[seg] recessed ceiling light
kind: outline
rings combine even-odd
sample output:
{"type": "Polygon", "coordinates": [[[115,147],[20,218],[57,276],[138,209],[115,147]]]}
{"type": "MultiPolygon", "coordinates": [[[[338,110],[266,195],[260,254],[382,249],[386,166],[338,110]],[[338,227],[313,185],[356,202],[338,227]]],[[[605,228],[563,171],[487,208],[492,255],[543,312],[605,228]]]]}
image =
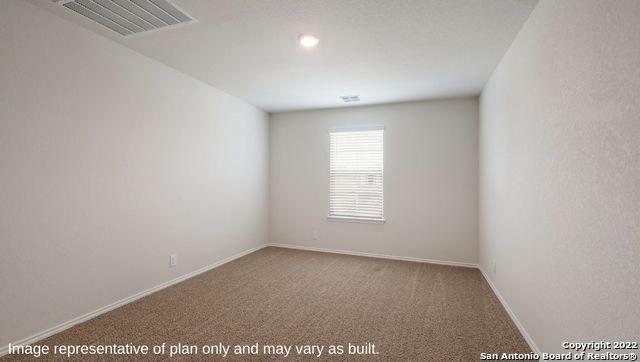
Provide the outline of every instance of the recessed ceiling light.
{"type": "Polygon", "coordinates": [[[301,34],[299,38],[300,45],[307,48],[311,48],[316,46],[319,42],[319,39],[315,36],[311,34],[301,34]]]}

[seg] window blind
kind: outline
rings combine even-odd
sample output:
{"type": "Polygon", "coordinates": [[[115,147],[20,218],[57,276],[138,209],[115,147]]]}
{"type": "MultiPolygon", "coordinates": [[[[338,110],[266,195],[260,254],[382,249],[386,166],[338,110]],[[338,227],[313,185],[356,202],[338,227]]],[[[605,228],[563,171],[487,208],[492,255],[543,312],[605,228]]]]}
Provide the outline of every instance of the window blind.
{"type": "Polygon", "coordinates": [[[367,130],[348,130],[330,131],[330,186],[329,217],[347,218],[371,220],[383,220],[383,129],[369,129],[367,130]]]}

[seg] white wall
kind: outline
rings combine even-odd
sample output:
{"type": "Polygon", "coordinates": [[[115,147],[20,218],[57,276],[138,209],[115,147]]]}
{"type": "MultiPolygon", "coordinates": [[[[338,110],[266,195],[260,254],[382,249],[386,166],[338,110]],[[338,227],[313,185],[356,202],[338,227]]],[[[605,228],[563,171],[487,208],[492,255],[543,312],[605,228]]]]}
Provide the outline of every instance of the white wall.
{"type": "Polygon", "coordinates": [[[542,0],[534,11],[491,78],[481,96],[480,261],[532,338],[543,351],[562,351],[561,341],[637,340],[640,335],[640,152],[640,1],[565,0],[561,1],[542,0]],[[490,272],[494,259],[497,263],[496,274],[490,272]]]}
{"type": "Polygon", "coordinates": [[[0,1],[0,253],[0,347],[237,253],[266,242],[268,199],[268,122],[266,114],[244,102],[54,16],[21,0],[0,1]],[[173,253],[178,254],[178,267],[169,268],[169,257],[173,253]]]}
{"type": "Polygon", "coordinates": [[[469,263],[477,263],[477,138],[478,98],[456,99],[274,114],[270,120],[270,238],[270,242],[344,250],[469,263]],[[339,127],[353,127],[385,125],[385,170],[384,199],[386,224],[382,225],[327,220],[328,202],[329,129],[339,127]],[[313,230],[318,232],[318,240],[313,240],[313,230]]]}

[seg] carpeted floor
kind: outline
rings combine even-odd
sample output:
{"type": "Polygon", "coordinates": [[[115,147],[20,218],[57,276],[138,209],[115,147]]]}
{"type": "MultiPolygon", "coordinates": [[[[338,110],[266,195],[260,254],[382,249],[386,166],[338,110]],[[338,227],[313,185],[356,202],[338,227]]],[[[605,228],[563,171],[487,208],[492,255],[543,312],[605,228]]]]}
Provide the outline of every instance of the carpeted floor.
{"type": "MultiPolygon", "coordinates": [[[[199,356],[189,356],[195,360],[203,359],[202,346],[220,344],[230,345],[259,343],[259,355],[252,359],[282,359],[282,355],[262,355],[264,344],[283,345],[325,345],[320,359],[327,359],[330,345],[345,345],[344,354],[332,357],[341,360],[351,359],[433,361],[462,361],[479,360],[480,353],[531,352],[527,345],[478,270],[467,268],[285,249],[270,247],[253,253],[88,321],[42,341],[46,345],[119,344],[152,345],[197,345],[199,356]],[[348,343],[357,345],[374,344],[376,354],[348,355],[348,343]]],[[[249,355],[232,355],[232,349],[226,358],[249,359],[249,355]]],[[[288,359],[301,359],[293,347],[288,359]]],[[[170,356],[166,355],[151,358],[166,359],[170,356]]]]}

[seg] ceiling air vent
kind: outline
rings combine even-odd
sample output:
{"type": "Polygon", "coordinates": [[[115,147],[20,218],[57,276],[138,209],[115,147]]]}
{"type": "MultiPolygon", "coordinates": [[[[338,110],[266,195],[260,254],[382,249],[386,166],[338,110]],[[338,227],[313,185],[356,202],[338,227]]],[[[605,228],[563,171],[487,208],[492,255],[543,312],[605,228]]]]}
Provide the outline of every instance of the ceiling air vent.
{"type": "Polygon", "coordinates": [[[356,102],[360,101],[360,99],[358,95],[350,95],[346,96],[342,96],[340,97],[345,103],[356,102]]]}
{"type": "Polygon", "coordinates": [[[104,26],[124,36],[131,35],[168,27],[179,24],[192,22],[195,20],[167,0],[72,0],[62,2],[63,6],[104,26]]]}

